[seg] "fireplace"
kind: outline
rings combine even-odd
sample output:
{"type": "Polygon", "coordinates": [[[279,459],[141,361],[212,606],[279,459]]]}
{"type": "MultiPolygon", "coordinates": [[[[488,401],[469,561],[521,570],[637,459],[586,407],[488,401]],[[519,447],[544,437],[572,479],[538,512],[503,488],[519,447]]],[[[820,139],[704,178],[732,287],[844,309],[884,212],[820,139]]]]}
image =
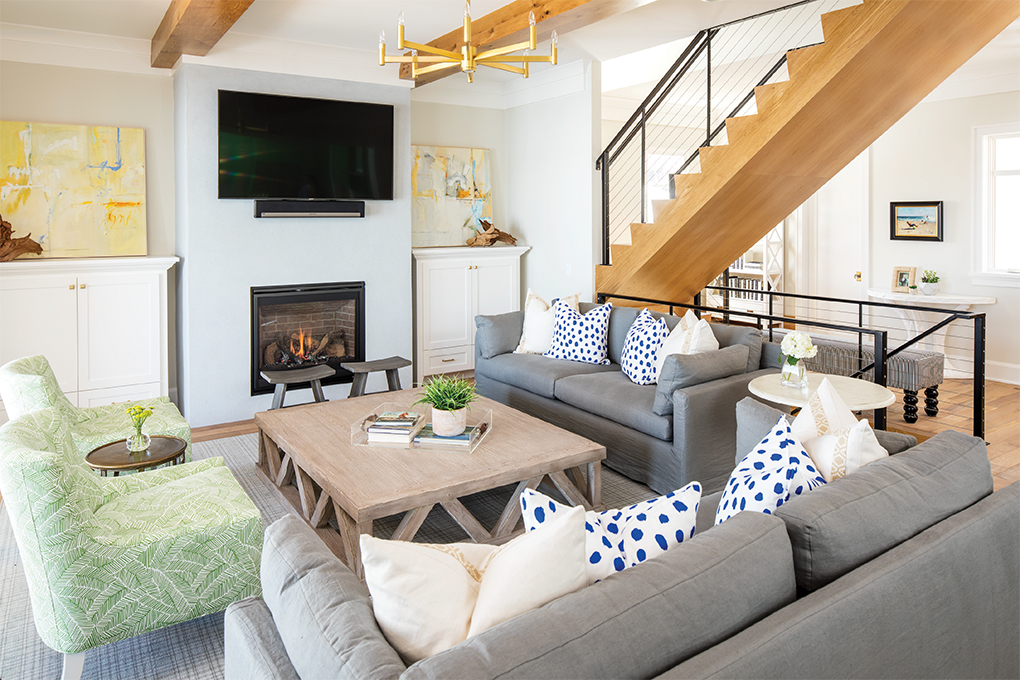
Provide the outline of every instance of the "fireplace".
{"type": "MultiPolygon", "coordinates": [[[[283,286],[251,287],[251,341],[252,369],[251,396],[273,393],[273,386],[259,375],[265,370],[286,370],[326,364],[336,370],[336,375],[322,380],[324,386],[352,381],[354,375],[339,366],[341,362],[364,361],[365,320],[364,316],[365,288],[364,281],[283,286]]],[[[307,383],[289,385],[290,389],[309,387],[307,383]]]]}

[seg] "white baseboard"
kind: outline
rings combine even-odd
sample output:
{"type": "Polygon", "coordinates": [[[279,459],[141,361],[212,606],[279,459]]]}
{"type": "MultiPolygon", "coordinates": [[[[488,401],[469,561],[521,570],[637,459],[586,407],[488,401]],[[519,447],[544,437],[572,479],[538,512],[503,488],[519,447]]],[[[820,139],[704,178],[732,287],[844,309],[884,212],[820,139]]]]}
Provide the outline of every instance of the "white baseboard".
{"type": "Polygon", "coordinates": [[[1020,364],[1012,364],[1003,362],[991,361],[986,360],[986,379],[1009,384],[1020,385],[1020,364]]]}

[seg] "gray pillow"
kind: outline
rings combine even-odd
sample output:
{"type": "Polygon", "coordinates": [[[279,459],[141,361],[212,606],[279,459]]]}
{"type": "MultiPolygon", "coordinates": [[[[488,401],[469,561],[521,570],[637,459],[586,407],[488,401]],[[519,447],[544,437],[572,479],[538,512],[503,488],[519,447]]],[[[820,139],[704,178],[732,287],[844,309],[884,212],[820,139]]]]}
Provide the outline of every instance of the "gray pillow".
{"type": "Polygon", "coordinates": [[[737,345],[744,345],[748,347],[749,353],[747,357],[746,372],[758,371],[761,361],[763,332],[759,329],[751,327],[712,323],[710,326],[721,348],[737,345]]]}
{"type": "Polygon", "coordinates": [[[306,523],[292,514],[286,514],[265,530],[261,566],[263,595],[294,668],[302,678],[324,677],[339,678],[397,678],[406,668],[377,626],[366,586],[333,554],[306,523]]]}
{"type": "Polygon", "coordinates": [[[479,315],[475,317],[476,330],[475,345],[482,357],[488,359],[500,354],[513,352],[519,344],[523,330],[524,318],[524,311],[517,311],[491,316],[479,315]]]}
{"type": "Polygon", "coordinates": [[[659,373],[653,409],[654,413],[661,416],[672,415],[673,409],[672,395],[678,389],[744,373],[747,364],[748,348],[744,345],[736,345],[718,350],[686,355],[682,354],[672,354],[667,357],[659,373]]]}
{"type": "Polygon", "coordinates": [[[993,483],[987,449],[982,440],[950,430],[942,432],[908,451],[873,462],[851,474],[792,499],[773,514],[786,522],[793,549],[797,584],[801,591],[810,592],[820,588],[992,493],[993,483]]]}

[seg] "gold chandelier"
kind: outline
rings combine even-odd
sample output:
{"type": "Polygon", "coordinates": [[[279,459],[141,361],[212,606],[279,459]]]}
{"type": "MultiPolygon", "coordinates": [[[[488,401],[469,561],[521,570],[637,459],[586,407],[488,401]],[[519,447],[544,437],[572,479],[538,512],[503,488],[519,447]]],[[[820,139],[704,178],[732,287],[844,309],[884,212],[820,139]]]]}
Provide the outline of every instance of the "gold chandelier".
{"type": "Polygon", "coordinates": [[[537,32],[534,12],[529,12],[529,41],[497,48],[478,53],[472,42],[472,26],[470,10],[470,0],[466,0],[463,24],[463,43],[460,53],[404,40],[404,16],[402,11],[398,17],[398,27],[397,50],[411,49],[410,55],[388,57],[385,50],[385,32],[380,32],[379,49],[379,65],[384,66],[388,63],[411,63],[411,76],[413,80],[421,75],[447,68],[450,64],[459,64],[469,83],[473,82],[473,76],[477,66],[481,65],[521,75],[526,79],[529,75],[529,64],[535,62],[557,64],[558,55],[556,30],[552,32],[549,56],[534,56],[529,53],[537,48],[537,32]],[[517,55],[510,54],[523,49],[523,54],[517,55]],[[428,53],[419,56],[419,52],[428,53]]]}

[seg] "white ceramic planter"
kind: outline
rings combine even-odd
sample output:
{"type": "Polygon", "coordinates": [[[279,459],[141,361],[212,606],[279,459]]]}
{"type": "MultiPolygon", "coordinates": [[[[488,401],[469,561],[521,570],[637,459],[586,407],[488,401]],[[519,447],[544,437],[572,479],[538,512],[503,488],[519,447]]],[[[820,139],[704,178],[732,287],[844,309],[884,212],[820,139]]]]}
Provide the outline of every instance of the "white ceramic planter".
{"type": "Polygon", "coordinates": [[[446,411],[432,408],[432,423],[433,431],[437,436],[449,437],[458,435],[464,432],[466,428],[466,408],[462,408],[455,411],[446,411]]]}
{"type": "Polygon", "coordinates": [[[924,295],[932,295],[936,294],[939,290],[939,283],[925,283],[923,282],[919,284],[919,288],[924,295]]]}

